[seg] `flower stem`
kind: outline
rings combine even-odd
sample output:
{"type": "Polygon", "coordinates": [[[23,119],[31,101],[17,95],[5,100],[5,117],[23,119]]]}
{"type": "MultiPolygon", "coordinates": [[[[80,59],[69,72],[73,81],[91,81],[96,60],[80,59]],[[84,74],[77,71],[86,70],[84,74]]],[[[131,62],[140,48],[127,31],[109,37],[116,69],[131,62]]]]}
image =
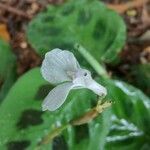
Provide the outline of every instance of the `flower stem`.
{"type": "Polygon", "coordinates": [[[78,118],[74,119],[71,121],[70,122],[71,125],[75,126],[84,124],[88,123],[98,116],[99,114],[103,112],[106,108],[111,106],[112,102],[110,101],[106,101],[102,103],[102,102],[103,101],[99,100],[96,106],[97,107],[95,107],[91,109],[87,112],[78,118]]]}
{"type": "Polygon", "coordinates": [[[75,44],[75,49],[77,49],[88,62],[98,74],[99,75],[105,78],[109,78],[108,74],[104,67],[89,53],[85,48],[78,44],[75,44]]]}

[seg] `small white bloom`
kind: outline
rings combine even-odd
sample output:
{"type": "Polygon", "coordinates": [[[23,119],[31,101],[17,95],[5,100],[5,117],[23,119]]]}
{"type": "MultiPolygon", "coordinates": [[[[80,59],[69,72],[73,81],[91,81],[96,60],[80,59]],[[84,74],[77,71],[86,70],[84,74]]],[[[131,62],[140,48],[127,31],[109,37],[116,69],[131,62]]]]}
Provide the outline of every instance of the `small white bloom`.
{"type": "Polygon", "coordinates": [[[53,111],[60,107],[64,102],[68,95],[70,90],[73,89],[86,88],[91,90],[100,96],[104,96],[108,93],[107,92],[106,88],[99,84],[95,81],[92,79],[91,74],[88,70],[84,69],[82,69],[76,59],[72,53],[66,50],[63,50],[56,48],[46,54],[42,64],[41,71],[43,78],[52,84],[58,85],[53,89],[52,89],[46,97],[44,101],[43,100],[42,109],[43,111],[48,110],[53,111]]]}

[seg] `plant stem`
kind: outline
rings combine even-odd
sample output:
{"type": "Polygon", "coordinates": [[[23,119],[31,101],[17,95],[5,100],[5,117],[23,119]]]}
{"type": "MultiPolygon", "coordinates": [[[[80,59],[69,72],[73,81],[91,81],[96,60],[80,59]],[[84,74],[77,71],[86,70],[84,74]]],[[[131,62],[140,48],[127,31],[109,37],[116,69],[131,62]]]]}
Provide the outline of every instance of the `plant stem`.
{"type": "Polygon", "coordinates": [[[95,107],[91,109],[87,112],[78,118],[74,119],[71,121],[70,122],[71,125],[75,126],[84,124],[88,123],[94,119],[107,108],[111,106],[112,102],[111,101],[107,101],[102,103],[102,102],[103,101],[99,100],[96,106],[97,107],[95,107]]]}
{"type": "Polygon", "coordinates": [[[99,75],[105,78],[109,78],[108,74],[104,67],[101,65],[100,64],[86,49],[80,45],[79,44],[75,44],[75,49],[77,49],[88,62],[98,74],[99,75]]]}

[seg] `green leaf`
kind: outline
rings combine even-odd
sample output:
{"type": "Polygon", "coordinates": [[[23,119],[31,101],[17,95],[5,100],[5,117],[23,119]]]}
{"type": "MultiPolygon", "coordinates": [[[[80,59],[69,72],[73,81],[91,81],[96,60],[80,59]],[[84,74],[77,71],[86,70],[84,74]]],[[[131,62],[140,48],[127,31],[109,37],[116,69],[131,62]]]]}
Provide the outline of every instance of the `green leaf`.
{"type": "Polygon", "coordinates": [[[110,126],[111,128],[111,124],[110,117],[112,112],[110,110],[110,109],[106,111],[101,114],[103,115],[94,121],[90,123],[90,127],[88,128],[90,128],[91,136],[90,143],[88,147],[89,150],[103,150],[104,148],[104,146],[106,142],[106,137],[109,132],[110,126]]]}
{"type": "Polygon", "coordinates": [[[109,135],[107,139],[107,142],[106,147],[108,150],[111,149],[138,149],[136,148],[141,149],[145,147],[146,147],[150,148],[150,144],[148,144],[150,139],[150,99],[145,95],[138,89],[130,85],[120,81],[116,80],[108,80],[106,81],[109,95],[109,99],[110,98],[115,101],[115,102],[112,107],[114,116],[112,117],[113,121],[109,135]]]}
{"type": "MultiPolygon", "coordinates": [[[[44,56],[45,53],[50,50],[57,47],[63,49],[73,49],[74,43],[78,43],[82,45],[99,61],[109,62],[113,62],[118,60],[118,54],[124,44],[125,38],[125,25],[121,17],[115,12],[107,8],[103,3],[96,0],[92,1],[85,0],[85,1],[76,0],[74,1],[68,2],[62,5],[56,6],[51,6],[53,5],[48,6],[46,10],[35,17],[30,23],[27,30],[27,36],[28,40],[32,46],[40,55],[44,56]]],[[[84,59],[79,59],[82,61],[84,59]]]]}
{"type": "MultiPolygon", "coordinates": [[[[9,92],[7,96],[1,105],[0,112],[0,119],[1,117],[0,124],[1,128],[0,135],[0,149],[6,149],[6,147],[10,147],[19,145],[19,143],[23,143],[25,142],[28,146],[28,142],[30,145],[30,140],[22,140],[27,136],[31,137],[33,138],[35,136],[32,137],[33,130],[32,129],[30,133],[30,128],[28,128],[28,133],[21,129],[27,128],[31,124],[41,123],[43,121],[40,117],[42,113],[40,112],[42,111],[37,110],[37,106],[40,106],[40,101],[36,100],[37,99],[34,100],[35,95],[39,87],[39,85],[41,85],[45,83],[42,79],[37,68],[36,70],[30,72],[30,73],[26,74],[16,82],[9,92]],[[34,120],[33,116],[34,117],[37,117],[36,116],[38,117],[34,120]]],[[[36,129],[38,135],[38,126],[36,129]]]]}
{"type": "Polygon", "coordinates": [[[150,64],[142,64],[132,67],[132,74],[134,78],[134,84],[138,87],[142,89],[144,91],[150,96],[150,85],[149,87],[150,83],[150,64]]]}
{"type": "Polygon", "coordinates": [[[14,56],[12,52],[11,53],[11,49],[9,45],[9,44],[2,40],[0,40],[0,61],[1,59],[0,68],[0,77],[1,79],[6,77],[6,75],[10,69],[12,65],[14,62],[15,57],[14,56]]]}
{"type": "Polygon", "coordinates": [[[12,65],[12,69],[11,67],[9,71],[7,75],[6,73],[5,81],[4,79],[3,83],[0,88],[0,103],[3,101],[9,90],[15,81],[16,79],[16,72],[15,63],[13,67],[12,65]]]}
{"type": "Polygon", "coordinates": [[[15,67],[16,63],[15,57],[12,52],[10,47],[9,44],[4,41],[0,39],[0,102],[1,102],[10,88],[14,82],[16,78],[16,71],[15,67]]]}
{"type": "Polygon", "coordinates": [[[121,149],[125,150],[134,149],[149,149],[150,145],[149,146],[148,141],[149,141],[143,131],[138,128],[137,127],[136,125],[131,122],[128,122],[128,121],[124,119],[120,119],[118,118],[114,115],[113,117],[112,115],[112,123],[110,132],[106,139],[107,143],[105,149],[112,150],[121,149]]]}
{"type": "MultiPolygon", "coordinates": [[[[22,149],[24,148],[33,149],[37,148],[37,146],[41,139],[58,126],[63,125],[67,123],[73,119],[80,116],[87,111],[96,104],[96,95],[90,91],[85,89],[79,90],[72,90],[66,102],[61,108],[54,112],[41,112],[41,104],[43,99],[48,93],[52,87],[42,78],[40,72],[39,68],[35,68],[30,71],[22,76],[17,81],[11,89],[4,101],[0,107],[0,142],[0,149],[8,149],[13,147],[15,150],[19,145],[22,149]]],[[[104,146],[105,138],[109,130],[109,123],[110,111],[106,111],[95,120],[89,124],[85,126],[75,127],[70,127],[65,130],[60,137],[58,137],[51,143],[47,145],[43,145],[39,148],[44,149],[50,149],[50,148],[60,144],[55,144],[55,141],[62,141],[63,138],[63,143],[66,143],[68,148],[77,149],[78,145],[82,145],[86,139],[90,148],[94,149],[98,149],[104,146]],[[84,129],[83,135],[80,135],[80,128],[84,129]],[[92,138],[96,136],[96,140],[92,138]]]]}

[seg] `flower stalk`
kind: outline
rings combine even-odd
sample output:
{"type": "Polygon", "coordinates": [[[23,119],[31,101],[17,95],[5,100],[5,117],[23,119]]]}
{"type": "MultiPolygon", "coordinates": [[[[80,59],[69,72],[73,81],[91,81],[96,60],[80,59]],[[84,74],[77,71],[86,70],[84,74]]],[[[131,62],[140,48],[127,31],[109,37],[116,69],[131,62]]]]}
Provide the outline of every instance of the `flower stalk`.
{"type": "Polygon", "coordinates": [[[89,53],[85,48],[78,44],[75,44],[74,48],[80,52],[80,53],[88,62],[93,68],[97,73],[99,75],[105,78],[109,78],[108,74],[104,67],[89,53]]]}
{"type": "Polygon", "coordinates": [[[111,101],[106,101],[103,103],[100,101],[102,100],[98,101],[97,105],[95,105],[97,106],[93,108],[78,118],[71,121],[70,124],[76,126],[76,125],[80,125],[88,123],[94,119],[108,107],[110,107],[112,103],[111,101]]]}

